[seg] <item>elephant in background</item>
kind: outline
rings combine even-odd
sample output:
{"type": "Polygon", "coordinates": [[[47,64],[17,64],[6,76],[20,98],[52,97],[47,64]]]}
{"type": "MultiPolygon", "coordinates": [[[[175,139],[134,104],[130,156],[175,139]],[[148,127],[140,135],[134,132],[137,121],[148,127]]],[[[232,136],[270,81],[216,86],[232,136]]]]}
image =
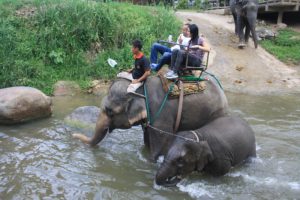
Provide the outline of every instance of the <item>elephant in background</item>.
{"type": "Polygon", "coordinates": [[[205,171],[213,175],[218,176],[223,175],[229,171],[231,167],[236,165],[242,162],[248,158],[256,156],[255,137],[253,131],[247,122],[237,117],[226,116],[218,118],[202,127],[194,131],[186,131],[178,132],[177,135],[185,138],[176,137],[173,142],[167,154],[156,175],[156,182],[158,185],[171,186],[175,185],[185,176],[195,171],[205,171]]]}
{"type": "MultiPolygon", "coordinates": [[[[116,79],[109,88],[108,95],[102,100],[102,112],[99,116],[96,126],[94,136],[90,138],[82,134],[73,134],[73,137],[93,146],[99,143],[106,136],[107,132],[112,132],[115,128],[124,129],[128,129],[135,125],[144,124],[147,120],[147,114],[145,98],[138,95],[128,94],[127,88],[131,81],[123,79],[116,79]]],[[[183,102],[182,115],[178,131],[196,129],[218,117],[223,116],[227,113],[228,103],[225,95],[223,91],[215,80],[212,78],[206,81],[206,89],[199,93],[185,96],[183,102]]],[[[144,143],[150,150],[151,158],[156,160],[159,155],[163,155],[167,152],[169,143],[173,138],[169,135],[163,135],[152,128],[146,126],[143,128],[144,132],[144,143]]],[[[173,133],[176,120],[179,99],[169,99],[165,104],[161,113],[153,123],[152,126],[164,131],[173,133]]],[[[144,85],[147,89],[149,98],[149,113],[152,118],[157,113],[166,94],[162,87],[161,79],[156,76],[148,77],[144,85]]],[[[139,88],[136,92],[144,95],[143,88],[139,88]]]]}
{"type": "Polygon", "coordinates": [[[254,42],[255,49],[256,47],[257,49],[258,41],[257,35],[255,29],[258,10],[258,0],[230,0],[230,8],[234,19],[235,25],[235,34],[238,35],[239,39],[239,43],[238,47],[242,49],[245,45],[245,41],[247,44],[248,42],[251,30],[252,37],[254,42]],[[245,32],[244,34],[244,30],[245,28],[245,32]]]}

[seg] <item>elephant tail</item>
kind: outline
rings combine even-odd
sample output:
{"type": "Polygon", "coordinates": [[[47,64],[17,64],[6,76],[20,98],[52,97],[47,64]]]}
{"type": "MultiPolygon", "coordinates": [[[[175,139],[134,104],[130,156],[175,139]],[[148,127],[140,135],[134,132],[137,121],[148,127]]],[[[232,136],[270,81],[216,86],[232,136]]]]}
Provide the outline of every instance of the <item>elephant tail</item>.
{"type": "Polygon", "coordinates": [[[73,138],[74,138],[78,139],[87,144],[90,144],[91,142],[91,138],[88,137],[82,134],[77,133],[73,133],[75,134],[72,134],[73,138]]]}

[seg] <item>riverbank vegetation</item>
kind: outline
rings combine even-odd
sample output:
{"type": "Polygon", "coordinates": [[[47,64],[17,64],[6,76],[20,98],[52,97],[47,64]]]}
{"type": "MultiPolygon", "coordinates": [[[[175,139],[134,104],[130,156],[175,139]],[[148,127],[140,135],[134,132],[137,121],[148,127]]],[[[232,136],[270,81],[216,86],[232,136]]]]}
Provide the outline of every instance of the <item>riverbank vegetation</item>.
{"type": "Polygon", "coordinates": [[[282,61],[289,64],[299,65],[300,63],[300,33],[292,30],[290,29],[281,29],[283,30],[279,30],[277,37],[273,40],[267,40],[261,41],[261,44],[263,48],[264,48],[272,54],[274,55],[282,61]]]}
{"type": "Polygon", "coordinates": [[[46,93],[51,95],[53,84],[59,80],[73,80],[86,88],[92,79],[109,79],[122,69],[131,67],[133,62],[131,51],[131,40],[140,38],[144,44],[144,52],[148,56],[152,43],[161,38],[165,38],[170,34],[177,35],[181,24],[175,17],[172,12],[160,7],[139,6],[122,3],[102,3],[93,1],[71,0],[60,1],[56,0],[1,0],[0,5],[0,45],[0,88],[19,85],[31,86],[40,89],[46,93]],[[118,63],[117,67],[111,68],[107,63],[107,58],[114,58],[118,63]]]}

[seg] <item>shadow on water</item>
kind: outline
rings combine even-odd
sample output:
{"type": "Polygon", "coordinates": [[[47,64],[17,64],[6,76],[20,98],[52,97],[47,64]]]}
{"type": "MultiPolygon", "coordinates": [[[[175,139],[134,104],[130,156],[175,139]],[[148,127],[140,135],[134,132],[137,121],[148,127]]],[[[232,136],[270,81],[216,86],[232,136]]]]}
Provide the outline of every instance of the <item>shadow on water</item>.
{"type": "Polygon", "coordinates": [[[258,157],[251,162],[233,169],[226,175],[217,179],[206,174],[193,174],[185,179],[174,188],[165,188],[157,186],[153,182],[158,165],[149,161],[147,151],[143,145],[142,131],[140,127],[135,127],[129,130],[115,130],[96,147],[92,148],[72,138],[71,133],[75,130],[63,124],[63,118],[79,106],[93,105],[100,106],[100,97],[87,96],[75,97],[62,97],[54,99],[54,113],[52,118],[37,121],[16,126],[0,126],[0,199],[130,199],[281,199],[299,199],[300,191],[299,166],[300,160],[300,99],[295,96],[252,96],[228,93],[227,95],[232,113],[246,119],[251,125],[256,133],[258,157]]]}

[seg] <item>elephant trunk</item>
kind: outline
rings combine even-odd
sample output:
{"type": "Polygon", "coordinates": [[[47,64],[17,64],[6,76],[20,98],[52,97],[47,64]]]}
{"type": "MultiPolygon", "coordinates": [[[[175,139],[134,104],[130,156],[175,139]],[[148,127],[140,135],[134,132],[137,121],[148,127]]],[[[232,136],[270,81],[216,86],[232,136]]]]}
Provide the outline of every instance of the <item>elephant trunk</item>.
{"type": "Polygon", "coordinates": [[[176,166],[174,166],[170,164],[164,162],[157,172],[155,182],[156,180],[156,184],[166,186],[174,186],[182,179],[178,178],[178,177],[176,173],[176,166]]]}
{"type": "Polygon", "coordinates": [[[257,48],[258,44],[258,41],[256,32],[255,27],[255,22],[253,26],[250,25],[251,35],[252,33],[255,48],[257,48]]]}
{"type": "Polygon", "coordinates": [[[247,13],[247,17],[250,28],[250,29],[254,43],[255,48],[257,48],[258,44],[258,40],[255,28],[256,28],[256,22],[258,9],[257,11],[258,4],[257,6],[255,3],[251,3],[248,8],[247,13]]]}
{"type": "Polygon", "coordinates": [[[78,139],[85,143],[89,144],[92,146],[94,146],[98,144],[106,135],[109,129],[110,123],[111,125],[111,121],[110,117],[107,116],[105,112],[102,112],[99,116],[99,117],[97,121],[95,129],[95,133],[93,137],[91,138],[88,137],[82,134],[73,134],[73,137],[78,139]]]}

